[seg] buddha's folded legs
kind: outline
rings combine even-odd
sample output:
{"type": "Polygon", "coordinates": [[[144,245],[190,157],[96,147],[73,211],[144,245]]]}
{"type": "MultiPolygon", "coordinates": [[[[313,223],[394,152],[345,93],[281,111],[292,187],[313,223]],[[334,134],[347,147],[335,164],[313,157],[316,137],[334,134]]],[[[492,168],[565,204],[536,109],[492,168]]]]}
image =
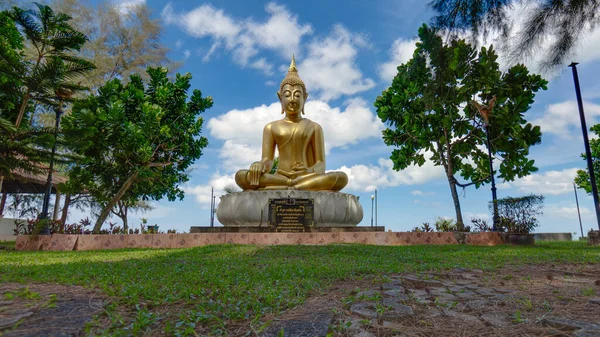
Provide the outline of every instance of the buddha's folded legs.
{"type": "Polygon", "coordinates": [[[317,174],[313,173],[292,179],[279,174],[263,174],[260,179],[258,187],[249,184],[249,170],[241,170],[236,173],[235,179],[238,186],[245,190],[268,189],[288,189],[311,190],[318,191],[322,190],[327,191],[339,191],[347,185],[348,181],[347,175],[343,172],[330,172],[322,174],[317,174]]]}
{"type": "Polygon", "coordinates": [[[343,172],[330,172],[326,173],[317,175],[313,174],[297,178],[294,185],[295,188],[301,190],[311,190],[318,191],[322,190],[329,191],[338,191],[345,187],[348,183],[348,179],[347,175],[343,172]]]}
{"type": "Polygon", "coordinates": [[[286,177],[281,175],[265,173],[260,177],[258,186],[252,185],[250,183],[249,174],[249,170],[241,170],[236,173],[235,180],[236,184],[244,190],[250,190],[263,189],[268,187],[272,187],[275,189],[286,189],[291,186],[292,180],[286,177]]]}

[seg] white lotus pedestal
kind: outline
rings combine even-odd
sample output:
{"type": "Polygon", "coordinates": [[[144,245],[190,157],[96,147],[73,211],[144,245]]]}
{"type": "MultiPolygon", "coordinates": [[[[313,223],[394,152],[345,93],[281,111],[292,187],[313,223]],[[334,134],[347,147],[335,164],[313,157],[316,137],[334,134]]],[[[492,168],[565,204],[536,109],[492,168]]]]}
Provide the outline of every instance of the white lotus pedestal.
{"type": "MultiPolygon", "coordinates": [[[[261,190],[259,191],[247,191],[223,195],[217,209],[217,217],[220,223],[226,227],[243,227],[248,229],[255,228],[269,228],[269,205],[270,199],[312,199],[314,203],[314,228],[317,232],[321,228],[355,227],[363,219],[363,210],[357,196],[339,192],[317,191],[285,190],[261,190]]],[[[375,231],[382,231],[384,227],[370,228],[375,231]]]]}

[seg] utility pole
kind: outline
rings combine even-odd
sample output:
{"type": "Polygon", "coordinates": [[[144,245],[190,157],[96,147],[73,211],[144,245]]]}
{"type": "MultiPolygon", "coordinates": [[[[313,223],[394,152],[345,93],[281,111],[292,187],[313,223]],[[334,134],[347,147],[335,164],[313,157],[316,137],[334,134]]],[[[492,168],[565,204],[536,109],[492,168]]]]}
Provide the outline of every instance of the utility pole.
{"type": "Polygon", "coordinates": [[[598,226],[599,231],[600,229],[600,206],[598,198],[598,191],[595,178],[594,170],[591,153],[588,136],[582,100],[581,95],[579,82],[577,70],[576,65],[579,63],[573,62],[568,66],[572,68],[572,70],[580,117],[585,149],[587,163],[591,186],[598,226]]]}

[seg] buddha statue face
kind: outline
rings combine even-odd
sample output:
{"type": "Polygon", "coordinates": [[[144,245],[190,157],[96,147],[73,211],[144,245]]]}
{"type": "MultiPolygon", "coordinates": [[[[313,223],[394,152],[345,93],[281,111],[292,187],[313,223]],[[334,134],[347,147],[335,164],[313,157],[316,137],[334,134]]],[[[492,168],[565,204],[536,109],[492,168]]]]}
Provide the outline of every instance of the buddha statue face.
{"type": "Polygon", "coordinates": [[[285,111],[289,115],[296,116],[302,112],[303,112],[304,106],[305,101],[308,95],[304,91],[303,86],[299,84],[294,85],[292,84],[284,84],[278,94],[282,107],[282,112],[285,111]]]}

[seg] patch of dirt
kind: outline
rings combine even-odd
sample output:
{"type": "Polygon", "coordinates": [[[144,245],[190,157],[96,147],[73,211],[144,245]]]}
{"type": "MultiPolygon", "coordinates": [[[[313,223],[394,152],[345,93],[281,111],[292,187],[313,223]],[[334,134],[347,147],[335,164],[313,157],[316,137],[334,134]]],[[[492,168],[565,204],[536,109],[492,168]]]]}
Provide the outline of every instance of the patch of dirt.
{"type": "Polygon", "coordinates": [[[34,284],[0,283],[0,335],[4,337],[29,336],[78,336],[83,334],[86,323],[91,321],[93,317],[101,312],[104,304],[103,300],[96,291],[77,286],[68,286],[52,284],[34,284]]]}

